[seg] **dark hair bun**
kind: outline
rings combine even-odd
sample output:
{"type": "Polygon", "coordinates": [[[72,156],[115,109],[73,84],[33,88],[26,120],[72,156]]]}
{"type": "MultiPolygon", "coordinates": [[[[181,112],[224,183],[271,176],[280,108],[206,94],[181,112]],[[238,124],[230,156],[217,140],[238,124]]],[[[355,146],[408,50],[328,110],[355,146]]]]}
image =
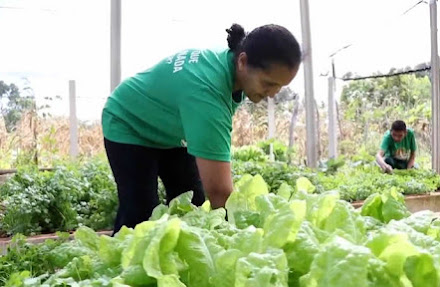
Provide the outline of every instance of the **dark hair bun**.
{"type": "Polygon", "coordinates": [[[228,34],[228,35],[227,39],[229,48],[233,51],[237,49],[242,41],[245,37],[245,31],[243,27],[241,25],[237,24],[233,24],[229,29],[225,29],[228,34]]]}

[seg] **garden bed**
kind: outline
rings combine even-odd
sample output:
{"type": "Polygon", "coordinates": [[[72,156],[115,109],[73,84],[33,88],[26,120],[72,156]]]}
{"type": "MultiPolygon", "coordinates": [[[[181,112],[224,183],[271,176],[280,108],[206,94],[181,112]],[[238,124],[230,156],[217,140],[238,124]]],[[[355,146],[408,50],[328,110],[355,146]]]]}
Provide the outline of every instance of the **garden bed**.
{"type": "MultiPolygon", "coordinates": [[[[428,194],[414,195],[409,195],[405,196],[405,203],[409,210],[413,213],[419,211],[426,210],[430,210],[436,212],[440,212],[440,192],[432,192],[428,194]]],[[[33,243],[41,243],[48,239],[57,239],[58,237],[54,232],[49,234],[42,234],[28,237],[26,242],[33,243]]],[[[4,238],[0,238],[0,254],[4,254],[7,246],[11,241],[11,237],[6,237],[4,238]]],[[[351,203],[355,208],[359,208],[363,205],[364,201],[356,201],[351,203]]],[[[111,235],[112,231],[110,230],[96,232],[101,235],[111,235]]],[[[73,238],[74,234],[73,230],[69,238],[73,238]]]]}
{"type": "MultiPolygon", "coordinates": [[[[440,191],[425,194],[415,195],[405,195],[405,201],[406,205],[409,211],[413,213],[419,211],[426,210],[430,210],[434,212],[440,212],[440,191]]],[[[59,237],[54,233],[47,234],[41,234],[33,236],[29,236],[27,239],[27,242],[32,243],[41,243],[48,239],[56,239],[59,237]]],[[[11,237],[0,237],[0,254],[4,254],[7,246],[11,241],[11,237]]],[[[359,208],[363,205],[364,201],[355,201],[351,203],[355,208],[359,208]]],[[[104,230],[102,231],[96,232],[101,235],[111,235],[112,231],[110,230],[104,230]]],[[[70,237],[72,239],[74,235],[74,231],[72,231],[70,237]]]]}
{"type": "Polygon", "coordinates": [[[163,282],[171,282],[169,286],[209,286],[211,282],[224,282],[223,286],[325,286],[342,286],[349,281],[355,286],[401,286],[400,278],[408,278],[408,282],[417,282],[413,286],[434,286],[437,282],[438,267],[434,262],[440,246],[440,222],[434,212],[409,213],[404,203],[404,197],[393,189],[373,194],[366,209],[360,214],[333,192],[318,194],[303,192],[297,195],[295,189],[283,188],[279,194],[268,194],[266,183],[260,176],[242,178],[227,204],[228,221],[225,221],[225,210],[208,211],[207,206],[198,209],[190,205],[192,193],[184,193],[168,205],[157,210],[151,220],[138,225],[134,230],[123,228],[115,237],[99,236],[90,228],[80,227],[75,233],[75,240],[61,243],[62,238],[31,246],[19,237],[18,248],[12,241],[2,264],[4,282],[12,286],[24,286],[24,282],[32,282],[34,286],[109,286],[115,283],[126,286],[156,286],[163,282]],[[389,269],[398,258],[399,268],[389,269]],[[342,269],[332,267],[343,262],[342,269]]]}
{"type": "MultiPolygon", "coordinates": [[[[433,192],[425,194],[413,195],[405,195],[405,202],[408,209],[412,213],[423,210],[430,210],[436,212],[440,212],[440,193],[439,191],[433,192]]],[[[359,208],[363,205],[364,201],[357,201],[351,203],[355,208],[359,208]]]]}

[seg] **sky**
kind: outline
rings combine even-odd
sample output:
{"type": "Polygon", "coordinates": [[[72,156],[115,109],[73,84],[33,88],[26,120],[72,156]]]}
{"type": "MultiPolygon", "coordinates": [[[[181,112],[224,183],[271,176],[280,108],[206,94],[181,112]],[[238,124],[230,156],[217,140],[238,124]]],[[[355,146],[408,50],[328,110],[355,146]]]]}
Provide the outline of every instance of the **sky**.
{"type": "MultiPolygon", "coordinates": [[[[27,78],[35,93],[39,106],[45,103],[44,98],[59,95],[62,99],[49,102],[51,115],[69,115],[68,80],[76,80],[77,110],[78,118],[85,121],[99,120],[104,103],[110,92],[110,0],[0,0],[0,80],[24,86],[23,77],[27,78]]],[[[430,61],[430,30],[429,7],[423,2],[411,9],[419,0],[309,0],[312,41],[312,59],[314,75],[314,96],[319,101],[327,101],[327,75],[331,62],[330,55],[346,46],[351,47],[341,50],[334,58],[337,76],[341,77],[347,72],[352,72],[365,76],[379,71],[387,73],[391,67],[401,68],[430,61]]],[[[248,31],[261,25],[272,23],[286,26],[302,44],[300,5],[300,0],[226,0],[216,3],[204,0],[164,0],[158,1],[136,0],[122,0],[122,50],[121,54],[122,78],[128,77],[151,66],[171,54],[187,48],[227,47],[225,30],[233,23],[239,23],[248,31]]],[[[304,79],[302,68],[290,86],[302,96],[304,92],[304,79]]],[[[346,82],[337,81],[338,92],[346,82]]]]}

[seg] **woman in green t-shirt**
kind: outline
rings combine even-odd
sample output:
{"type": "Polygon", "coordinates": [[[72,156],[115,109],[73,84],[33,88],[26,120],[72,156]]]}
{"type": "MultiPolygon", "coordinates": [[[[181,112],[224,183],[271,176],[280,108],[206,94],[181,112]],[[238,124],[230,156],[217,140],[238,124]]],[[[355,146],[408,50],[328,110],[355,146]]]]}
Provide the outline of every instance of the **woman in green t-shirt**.
{"type": "Polygon", "coordinates": [[[219,50],[203,49],[190,49],[179,52],[163,60],[154,66],[125,80],[116,88],[108,99],[103,111],[102,120],[105,148],[118,187],[119,206],[114,229],[115,233],[124,225],[131,227],[148,219],[154,208],[159,202],[157,191],[158,177],[163,181],[168,202],[178,195],[190,190],[194,192],[192,203],[198,205],[202,204],[207,196],[213,208],[224,207],[226,201],[233,189],[230,160],[232,121],[233,114],[245,96],[255,104],[268,97],[274,97],[282,87],[288,85],[297,74],[301,60],[300,46],[293,35],[284,27],[277,25],[267,25],[259,27],[247,34],[240,25],[234,24],[227,32],[228,49],[219,50]]]}

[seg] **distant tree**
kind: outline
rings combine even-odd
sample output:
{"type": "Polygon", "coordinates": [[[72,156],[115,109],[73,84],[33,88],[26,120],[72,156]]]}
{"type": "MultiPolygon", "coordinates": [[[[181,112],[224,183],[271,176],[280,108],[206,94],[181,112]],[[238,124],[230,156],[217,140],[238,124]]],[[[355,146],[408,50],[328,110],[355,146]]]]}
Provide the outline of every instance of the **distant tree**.
{"type": "Polygon", "coordinates": [[[32,89],[28,87],[24,89],[24,93],[21,95],[20,90],[15,84],[12,83],[8,85],[4,81],[0,81],[0,112],[4,119],[6,128],[8,132],[12,131],[20,120],[24,112],[35,109],[35,97],[32,89]]]}
{"type": "MultiPolygon", "coordinates": [[[[352,81],[342,90],[341,101],[344,104],[352,104],[359,101],[367,101],[372,108],[382,107],[385,105],[404,105],[410,108],[415,106],[421,101],[430,100],[430,80],[426,71],[422,71],[416,73],[399,75],[388,77],[381,77],[352,81]]],[[[403,69],[391,68],[388,74],[390,74],[412,70],[411,66],[403,69]]],[[[347,73],[343,78],[353,78],[353,73],[347,73]]],[[[413,69],[425,68],[426,64],[420,64],[413,69]]],[[[375,74],[380,76],[380,73],[375,74]]]]}
{"type": "MultiPolygon", "coordinates": [[[[392,110],[401,109],[407,110],[430,101],[430,82],[429,77],[412,74],[407,74],[391,77],[385,77],[353,81],[343,88],[341,99],[341,103],[345,108],[345,116],[349,119],[354,119],[359,120],[359,118],[364,116],[366,111],[372,112],[374,110],[385,112],[389,113],[388,107],[392,110]]],[[[396,69],[393,69],[389,72],[396,72],[396,69]]]]}

